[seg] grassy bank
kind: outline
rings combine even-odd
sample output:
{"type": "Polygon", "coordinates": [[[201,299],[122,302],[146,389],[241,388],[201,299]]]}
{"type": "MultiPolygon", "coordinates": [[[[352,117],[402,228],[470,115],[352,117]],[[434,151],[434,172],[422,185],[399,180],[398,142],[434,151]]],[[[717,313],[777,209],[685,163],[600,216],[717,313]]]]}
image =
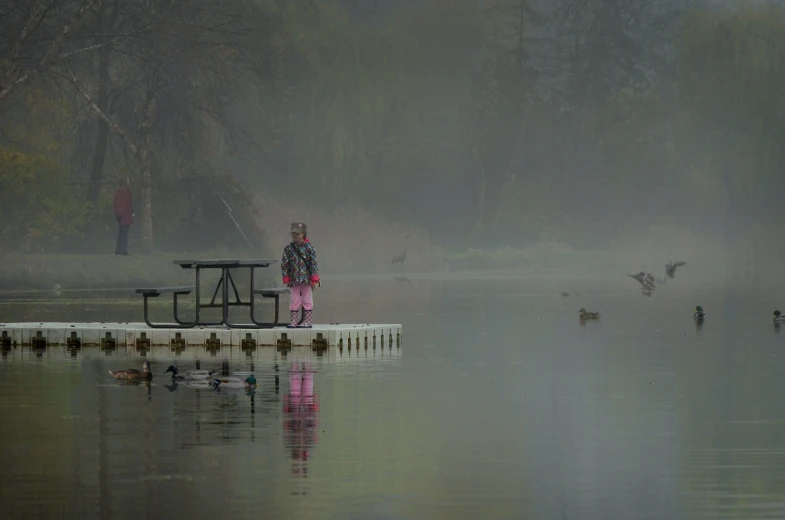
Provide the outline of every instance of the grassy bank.
{"type": "Polygon", "coordinates": [[[192,257],[201,258],[224,258],[232,256],[224,252],[210,251],[196,254],[161,254],[119,257],[111,255],[41,254],[11,254],[0,256],[0,290],[47,290],[54,284],[58,284],[64,289],[96,289],[141,287],[152,285],[193,285],[194,274],[192,270],[187,270],[174,265],[172,260],[192,257]]]}
{"type": "Polygon", "coordinates": [[[9,254],[0,258],[0,290],[21,290],[48,289],[54,284],[59,284],[66,289],[114,288],[139,287],[152,284],[173,285],[188,283],[193,276],[172,264],[174,256],[168,255],[134,256],[118,257],[113,255],[39,254],[9,254]]]}

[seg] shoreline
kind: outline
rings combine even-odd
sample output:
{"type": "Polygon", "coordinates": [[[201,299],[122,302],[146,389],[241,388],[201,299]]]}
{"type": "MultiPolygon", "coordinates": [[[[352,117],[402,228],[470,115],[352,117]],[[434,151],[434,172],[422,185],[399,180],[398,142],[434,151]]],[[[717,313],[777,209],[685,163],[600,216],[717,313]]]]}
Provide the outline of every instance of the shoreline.
{"type": "MultiPolygon", "coordinates": [[[[218,258],[231,258],[232,254],[225,251],[206,251],[199,253],[167,253],[122,257],[106,254],[7,254],[0,257],[0,294],[23,293],[33,294],[59,290],[71,292],[79,291],[122,292],[139,287],[152,286],[193,285],[193,270],[181,268],[173,264],[174,260],[189,257],[218,258]]],[[[566,253],[550,253],[542,256],[528,255],[527,262],[507,261],[503,262],[491,261],[468,265],[447,258],[443,269],[407,271],[406,267],[378,272],[358,270],[354,272],[330,272],[325,265],[320,273],[323,279],[345,282],[380,281],[410,282],[417,280],[505,279],[580,280],[608,281],[624,277],[625,273],[651,269],[655,276],[664,277],[664,267],[620,257],[612,252],[571,251],[566,253]]],[[[676,277],[684,276],[696,282],[723,282],[733,277],[728,266],[689,260],[687,266],[676,277]]],[[[259,283],[280,287],[279,271],[275,266],[258,271],[259,283]]],[[[474,250],[467,253],[476,258],[481,256],[482,252],[474,250]]],[[[244,283],[246,275],[238,274],[237,283],[244,283]]],[[[755,271],[746,273],[760,276],[765,273],[755,271]]]]}

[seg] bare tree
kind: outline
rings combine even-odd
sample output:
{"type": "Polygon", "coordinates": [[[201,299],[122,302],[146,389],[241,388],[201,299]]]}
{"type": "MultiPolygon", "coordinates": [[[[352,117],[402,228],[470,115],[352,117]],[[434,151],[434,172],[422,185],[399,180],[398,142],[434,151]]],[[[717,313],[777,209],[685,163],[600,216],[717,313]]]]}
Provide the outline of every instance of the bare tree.
{"type": "MultiPolygon", "coordinates": [[[[253,52],[260,42],[254,12],[244,1],[225,2],[218,6],[204,0],[174,0],[163,2],[139,1],[122,3],[119,13],[112,12],[119,30],[131,35],[111,45],[113,57],[110,73],[114,100],[111,115],[107,105],[102,106],[102,80],[99,72],[98,93],[94,93],[90,83],[70,70],[68,77],[78,90],[90,109],[108,130],[118,136],[138,166],[141,205],[140,214],[143,252],[154,250],[153,201],[153,180],[165,176],[166,170],[204,167],[198,161],[208,159],[205,150],[212,149],[224,139],[232,125],[229,109],[243,79],[259,71],[253,52]]],[[[92,182],[100,184],[99,157],[94,163],[92,182]]]]}
{"type": "Polygon", "coordinates": [[[0,38],[0,60],[5,64],[0,79],[0,102],[25,85],[35,77],[61,61],[66,57],[93,49],[92,45],[82,48],[67,50],[67,45],[85,24],[91,20],[91,8],[100,0],[57,0],[47,3],[37,0],[28,1],[20,0],[4,0],[0,6],[0,17],[3,21],[2,34],[8,35],[17,34],[16,38],[0,38]]]}

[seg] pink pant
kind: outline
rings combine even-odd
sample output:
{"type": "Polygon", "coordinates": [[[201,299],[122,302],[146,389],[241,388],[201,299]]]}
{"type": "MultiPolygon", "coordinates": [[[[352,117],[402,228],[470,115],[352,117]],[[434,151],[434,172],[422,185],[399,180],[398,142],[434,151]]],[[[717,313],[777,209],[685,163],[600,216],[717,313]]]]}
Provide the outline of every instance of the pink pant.
{"type": "Polygon", "coordinates": [[[313,308],[312,287],[308,284],[300,284],[289,288],[290,292],[290,311],[299,311],[301,306],[306,310],[312,310],[313,308]]]}

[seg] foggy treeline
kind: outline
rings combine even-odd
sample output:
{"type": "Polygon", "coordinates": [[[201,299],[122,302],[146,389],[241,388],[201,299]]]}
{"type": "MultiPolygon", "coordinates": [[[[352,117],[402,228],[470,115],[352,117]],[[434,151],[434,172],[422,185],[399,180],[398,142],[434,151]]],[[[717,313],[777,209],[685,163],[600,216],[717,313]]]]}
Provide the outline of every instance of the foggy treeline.
{"type": "Polygon", "coordinates": [[[253,208],[270,197],[283,207],[358,208],[359,212],[420,231],[446,248],[525,246],[554,240],[578,249],[609,249],[653,226],[726,241],[728,245],[756,242],[769,254],[784,253],[779,234],[785,178],[785,11],[775,3],[683,0],[376,0],[222,0],[0,0],[0,201],[5,248],[53,251],[112,223],[111,198],[117,178],[130,177],[143,246],[148,252],[174,243],[159,237],[205,237],[210,214],[224,214],[218,192],[259,232],[271,232],[253,208]]]}

